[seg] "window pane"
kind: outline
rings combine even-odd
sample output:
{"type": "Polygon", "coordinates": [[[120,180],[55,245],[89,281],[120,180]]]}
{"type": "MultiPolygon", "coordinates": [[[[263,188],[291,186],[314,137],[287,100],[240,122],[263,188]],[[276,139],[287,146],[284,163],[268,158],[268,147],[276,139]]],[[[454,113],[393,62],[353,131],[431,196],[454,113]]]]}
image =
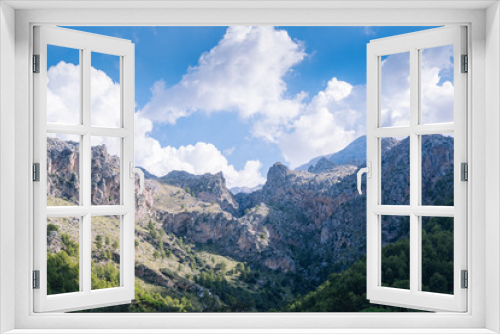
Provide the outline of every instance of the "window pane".
{"type": "Polygon", "coordinates": [[[80,135],[50,134],[47,134],[47,206],[64,206],[79,205],[80,177],[80,135]]]}
{"type": "Polygon", "coordinates": [[[410,199],[410,168],[409,161],[410,141],[409,137],[402,137],[398,138],[389,137],[381,139],[380,143],[381,147],[381,183],[382,205],[409,205],[410,199]]]}
{"type": "Polygon", "coordinates": [[[453,45],[448,45],[421,50],[421,123],[425,124],[430,123],[454,122],[454,66],[453,45]]]}
{"type": "Polygon", "coordinates": [[[410,266],[409,257],[410,247],[409,232],[410,228],[409,217],[405,216],[381,216],[381,223],[382,258],[381,262],[382,286],[404,289],[410,289],[410,266]]]}
{"type": "Polygon", "coordinates": [[[49,217],[47,220],[47,295],[75,292],[80,291],[79,284],[79,248],[80,226],[80,218],[76,217],[49,217]]]}
{"type": "Polygon", "coordinates": [[[121,166],[120,162],[121,142],[121,138],[113,137],[91,137],[92,164],[91,171],[91,201],[92,205],[120,205],[120,170],[121,166]]]}
{"type": "Polygon", "coordinates": [[[91,125],[103,127],[120,127],[121,121],[120,73],[120,57],[118,56],[92,52],[91,59],[92,64],[91,75],[91,125]]]}
{"type": "Polygon", "coordinates": [[[453,294],[454,286],[453,282],[454,268],[453,260],[454,258],[454,219],[450,217],[422,217],[422,290],[425,291],[438,293],[453,294]]]}
{"type": "Polygon", "coordinates": [[[453,206],[454,196],[454,137],[447,135],[436,134],[434,135],[425,135],[421,136],[422,157],[422,205],[447,206],[453,206]]]}
{"type": "Polygon", "coordinates": [[[80,97],[81,87],[79,59],[80,55],[80,50],[57,46],[47,45],[47,123],[72,124],[80,124],[80,97]]]}
{"type": "Polygon", "coordinates": [[[121,224],[119,216],[92,216],[92,223],[91,231],[92,241],[92,265],[91,284],[93,290],[116,287],[120,287],[120,228],[121,224]]]}
{"type": "Polygon", "coordinates": [[[381,57],[381,98],[381,127],[404,126],[410,126],[410,55],[408,51],[403,53],[395,54],[381,57]]]}

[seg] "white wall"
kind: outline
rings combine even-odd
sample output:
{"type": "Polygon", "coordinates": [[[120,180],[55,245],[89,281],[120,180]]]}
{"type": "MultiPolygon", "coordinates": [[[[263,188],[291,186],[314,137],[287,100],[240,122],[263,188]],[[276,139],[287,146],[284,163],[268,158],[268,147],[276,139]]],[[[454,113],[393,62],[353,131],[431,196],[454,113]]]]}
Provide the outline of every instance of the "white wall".
{"type": "Polygon", "coordinates": [[[500,231],[500,174],[499,169],[500,161],[500,79],[500,7],[498,2],[487,9],[486,22],[486,118],[486,130],[488,141],[486,145],[486,173],[487,177],[486,190],[486,216],[488,220],[486,224],[486,254],[496,254],[497,261],[492,265],[486,266],[486,328],[500,333],[500,324],[498,314],[500,314],[500,248],[498,242],[500,231]]]}
{"type": "Polygon", "coordinates": [[[14,138],[15,118],[14,98],[15,92],[14,84],[15,54],[15,11],[9,6],[4,3],[0,3],[0,122],[0,273],[0,333],[14,328],[14,303],[15,299],[14,290],[15,283],[14,278],[14,257],[3,254],[12,254],[14,249],[14,237],[15,217],[14,192],[15,180],[14,175],[15,153],[13,145],[14,138]]]}

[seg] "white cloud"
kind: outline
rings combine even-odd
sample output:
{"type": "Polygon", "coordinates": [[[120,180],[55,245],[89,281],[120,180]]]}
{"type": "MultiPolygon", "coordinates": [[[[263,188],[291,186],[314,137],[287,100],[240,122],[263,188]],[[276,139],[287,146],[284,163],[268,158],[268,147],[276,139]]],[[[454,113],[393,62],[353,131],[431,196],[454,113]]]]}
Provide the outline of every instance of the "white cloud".
{"type": "Polygon", "coordinates": [[[223,154],[226,156],[230,156],[234,153],[235,149],[234,145],[233,147],[231,147],[227,149],[223,150],[223,154]]]}
{"type": "Polygon", "coordinates": [[[363,29],[363,34],[367,36],[372,36],[376,35],[376,33],[374,27],[369,26],[365,26],[361,29],[363,29]]]}
{"type": "Polygon", "coordinates": [[[214,174],[222,171],[228,187],[252,187],[264,183],[265,179],[260,172],[262,165],[259,160],[250,160],[246,162],[243,169],[237,170],[215,146],[209,143],[199,142],[194,145],[181,146],[177,148],[170,146],[162,147],[157,140],[148,136],[148,133],[152,130],[153,124],[150,120],[143,117],[138,113],[136,113],[135,130],[135,140],[136,152],[135,154],[136,164],[145,168],[152,173],[160,176],[164,175],[173,170],[183,170],[193,174],[200,174],[209,173],[214,174]]]}
{"type": "MultiPolygon", "coordinates": [[[[135,113],[135,132],[136,164],[145,168],[154,174],[161,176],[173,170],[184,170],[193,174],[216,173],[222,171],[229,187],[242,186],[252,187],[264,183],[264,179],[260,172],[262,166],[259,160],[248,160],[242,170],[237,170],[213,144],[200,142],[195,145],[181,146],[177,148],[169,146],[164,147],[155,139],[147,134],[152,131],[153,125],[152,121],[135,113]]],[[[65,62],[61,62],[49,69],[48,74],[48,117],[52,122],[67,124],[79,122],[71,117],[71,110],[78,110],[79,90],[78,80],[79,76],[79,67],[65,62]]],[[[91,68],[92,99],[93,125],[119,126],[119,121],[111,111],[118,105],[119,112],[120,91],[118,83],[114,83],[104,72],[91,68]]],[[[92,146],[105,144],[111,154],[118,155],[120,148],[120,139],[111,137],[97,137],[93,136],[91,142],[92,146]]],[[[75,140],[75,136],[58,134],[57,137],[66,140],[75,140]]]]}
{"type": "MultiPolygon", "coordinates": [[[[172,125],[181,117],[187,117],[195,112],[236,112],[251,125],[250,135],[276,144],[287,162],[294,168],[320,155],[335,153],[365,132],[366,87],[362,85],[356,86],[333,77],[324,90],[317,93],[308,104],[304,102],[305,93],[288,97],[284,76],[306,56],[300,43],[292,40],[285,31],[276,30],[272,27],[231,27],[216,47],[201,56],[198,65],[190,69],[179,83],[169,88],[161,80],[153,85],[151,101],[135,115],[136,163],[157,175],[163,175],[178,168],[196,174],[224,172],[229,187],[240,186],[253,187],[265,181],[260,172],[261,164],[258,160],[247,161],[243,169],[238,170],[228,162],[226,157],[232,154],[233,148],[220,152],[213,144],[201,142],[191,145],[176,147],[168,146],[164,147],[155,139],[149,136],[153,129],[153,124],[167,123],[172,125]]],[[[453,69],[450,48],[443,47],[429,50],[428,61],[422,61],[422,108],[423,118],[431,122],[449,120],[453,111],[453,82],[448,80],[453,69]]],[[[382,123],[386,126],[408,124],[409,98],[409,63],[404,54],[387,57],[382,63],[382,123]]],[[[78,67],[63,62],[49,69],[49,119],[64,123],[74,120],[68,116],[78,100],[78,67]]],[[[103,72],[92,69],[92,84],[96,93],[92,98],[92,108],[99,112],[98,124],[113,124],[112,113],[104,112],[117,105],[120,87],[103,72]]],[[[105,143],[114,151],[116,145],[99,138],[93,141],[105,143]]]]}
{"type": "Polygon", "coordinates": [[[453,66],[453,46],[443,46],[424,50],[422,53],[422,97],[421,102],[422,122],[428,123],[453,122],[454,100],[453,66]]]}
{"type": "MultiPolygon", "coordinates": [[[[61,61],[56,65],[50,67],[47,73],[47,121],[51,123],[66,124],[78,124],[80,121],[79,109],[80,111],[80,75],[79,66],[61,61]]],[[[93,126],[120,127],[120,84],[116,83],[102,71],[91,68],[91,122],[93,126]]]]}
{"type": "Polygon", "coordinates": [[[166,82],[158,81],[152,88],[152,98],[139,113],[141,118],[153,120],[153,122],[174,124],[180,117],[187,117],[195,112],[237,112],[240,116],[251,124],[251,135],[278,145],[285,160],[294,167],[318,155],[331,153],[342,148],[363,131],[364,118],[359,115],[364,113],[357,108],[365,106],[356,99],[365,100],[356,92],[363,91],[363,87],[354,89],[350,84],[333,78],[326,89],[313,98],[310,104],[304,103],[305,93],[300,93],[295,96],[287,96],[284,76],[307,56],[301,43],[291,39],[287,32],[270,27],[230,27],[218,45],[200,57],[198,65],[190,69],[179,83],[167,88],[166,82]],[[348,96],[356,96],[350,102],[348,96]]]}
{"type": "Polygon", "coordinates": [[[91,68],[91,126],[110,127],[120,127],[120,84],[115,82],[103,71],[91,68]]]}
{"type": "Polygon", "coordinates": [[[78,124],[80,120],[79,109],[80,111],[80,74],[78,65],[61,62],[54,66],[50,67],[47,74],[47,122],[51,123],[68,124],[78,124]]]}
{"type": "MultiPolygon", "coordinates": [[[[444,46],[422,50],[421,84],[421,110],[423,123],[453,122],[453,117],[454,86],[453,81],[453,46],[444,46]]],[[[382,126],[409,126],[410,96],[409,53],[403,53],[389,56],[382,63],[382,108],[381,112],[382,126]]]]}
{"type": "Polygon", "coordinates": [[[218,45],[202,55],[199,60],[198,65],[190,69],[180,82],[169,88],[164,81],[158,81],[152,88],[152,98],[140,112],[152,121],[173,124],[180,118],[200,111],[208,113],[223,111],[237,112],[243,119],[255,118],[254,135],[273,141],[275,136],[269,135],[289,125],[290,120],[297,116],[300,110],[302,94],[290,99],[285,98],[286,86],[283,77],[295,65],[301,62],[306,55],[301,44],[292,40],[286,31],[273,29],[275,27],[229,27],[218,45]]]}
{"type": "Polygon", "coordinates": [[[410,59],[409,52],[406,52],[387,56],[382,62],[381,67],[381,123],[383,127],[394,126],[408,126],[410,123],[410,59]]]}
{"type": "Polygon", "coordinates": [[[314,97],[301,116],[294,121],[291,131],[279,137],[279,146],[285,159],[289,162],[292,168],[296,167],[307,162],[315,157],[335,152],[343,148],[353,140],[365,132],[364,125],[364,86],[355,87],[344,81],[340,81],[334,77],[329,81],[326,89],[320,92],[314,97]]]}

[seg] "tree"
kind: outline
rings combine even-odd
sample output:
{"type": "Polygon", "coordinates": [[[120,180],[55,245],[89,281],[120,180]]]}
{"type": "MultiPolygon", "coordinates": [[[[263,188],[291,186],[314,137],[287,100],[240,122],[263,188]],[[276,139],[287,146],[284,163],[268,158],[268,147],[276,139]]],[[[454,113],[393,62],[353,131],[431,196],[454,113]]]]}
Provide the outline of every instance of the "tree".
{"type": "Polygon", "coordinates": [[[149,233],[150,231],[150,234],[151,238],[156,239],[157,235],[157,233],[156,229],[152,228],[153,229],[150,229],[149,233]]]}
{"type": "Polygon", "coordinates": [[[47,227],[47,235],[50,236],[50,233],[53,231],[57,232],[59,231],[59,227],[57,225],[53,224],[48,224],[47,227]]]}
{"type": "Polygon", "coordinates": [[[109,246],[110,244],[110,240],[109,236],[106,236],[105,239],[105,244],[109,246]]]}
{"type": "Polygon", "coordinates": [[[164,245],[162,239],[160,239],[158,245],[158,246],[160,253],[161,257],[163,258],[165,253],[164,252],[164,245]]]}
{"type": "Polygon", "coordinates": [[[160,256],[159,252],[156,250],[153,252],[153,256],[156,261],[160,256]]]}
{"type": "Polygon", "coordinates": [[[97,235],[95,239],[95,241],[97,249],[102,249],[103,245],[102,242],[103,240],[102,235],[97,235]]]}

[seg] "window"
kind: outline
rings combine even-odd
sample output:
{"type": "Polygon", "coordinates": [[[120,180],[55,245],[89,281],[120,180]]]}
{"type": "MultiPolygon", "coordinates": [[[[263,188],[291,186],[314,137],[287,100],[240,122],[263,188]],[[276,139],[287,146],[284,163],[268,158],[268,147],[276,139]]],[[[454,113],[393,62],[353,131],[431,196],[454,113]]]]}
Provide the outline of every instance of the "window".
{"type": "Polygon", "coordinates": [[[368,297],[372,302],[393,305],[409,305],[423,309],[458,311],[466,311],[466,291],[461,284],[462,270],[467,270],[466,227],[466,183],[461,176],[461,163],[467,163],[466,136],[466,75],[460,65],[461,56],[466,54],[465,27],[450,27],[372,41],[368,46],[368,82],[367,161],[372,173],[368,180],[367,253],[368,297]],[[390,278],[394,269],[389,264],[404,253],[387,254],[381,247],[391,240],[391,228],[402,230],[409,235],[409,258],[398,259],[407,263],[396,270],[405,270],[409,282],[395,286],[390,278]],[[454,244],[441,243],[432,260],[437,261],[444,256],[453,259],[453,282],[444,282],[444,277],[431,268],[430,259],[423,257],[427,239],[433,233],[446,234],[445,230],[453,235],[454,244]],[[389,78],[406,87],[404,96],[387,101],[382,98],[389,83],[385,78],[384,63],[390,57],[400,58],[401,70],[389,78]],[[398,140],[406,143],[405,150],[399,153],[401,166],[405,166],[403,160],[409,160],[409,168],[399,168],[391,176],[384,172],[385,155],[391,143],[398,140]],[[432,62],[447,58],[453,59],[454,67],[441,69],[453,84],[439,86],[430,82],[432,74],[426,68],[432,62]],[[429,164],[440,164],[443,168],[438,172],[444,176],[441,183],[429,186],[429,179],[437,176],[429,172],[429,164]],[[404,185],[402,192],[388,196],[394,189],[393,179],[404,185]],[[449,163],[437,158],[439,149],[449,151],[449,163]],[[438,198],[448,191],[450,195],[446,202],[438,198]],[[437,90],[449,90],[436,100],[433,95],[440,94],[437,90]],[[448,146],[440,145],[443,141],[449,142],[448,146]]]}
{"type": "MultiPolygon", "coordinates": [[[[483,331],[485,327],[495,330],[496,315],[485,313],[485,306],[496,308],[494,294],[484,294],[496,285],[496,260],[490,256],[498,242],[494,224],[490,224],[492,211],[495,205],[490,205],[496,194],[495,180],[485,183],[484,172],[484,142],[487,148],[495,148],[497,141],[486,140],[485,129],[494,130],[497,126],[487,120],[496,120],[494,111],[495,99],[490,89],[497,87],[497,70],[483,72],[485,63],[492,65],[498,63],[498,58],[490,48],[498,44],[491,29],[484,31],[484,22],[490,27],[498,23],[494,15],[498,11],[494,8],[483,9],[489,4],[468,3],[474,10],[460,3],[440,4],[447,9],[426,8],[424,3],[399,4],[407,9],[387,10],[379,8],[375,16],[372,9],[345,10],[341,9],[302,10],[213,10],[209,19],[204,11],[171,9],[165,10],[72,10],[18,10],[16,17],[16,111],[16,235],[15,267],[9,261],[5,262],[11,270],[3,271],[3,275],[12,274],[16,279],[16,322],[10,328],[112,328],[148,328],[181,327],[218,328],[264,327],[271,328],[352,328],[354,323],[357,328],[402,328],[420,328],[423,333],[430,328],[470,328],[470,332],[483,331]],[[199,317],[194,315],[153,317],[141,316],[58,314],[31,314],[31,275],[32,263],[24,262],[33,251],[31,243],[22,238],[30,238],[32,217],[30,211],[31,186],[25,175],[31,174],[30,146],[29,141],[30,105],[28,65],[30,61],[30,23],[98,24],[144,24],[181,22],[188,25],[194,22],[240,23],[271,21],[275,24],[286,24],[292,21],[298,24],[307,24],[311,19],[321,24],[381,23],[394,24],[401,22],[436,25],[469,22],[471,40],[468,48],[472,51],[471,68],[478,71],[468,77],[470,90],[468,103],[472,108],[469,117],[468,129],[472,139],[469,164],[474,165],[468,192],[475,194],[468,214],[472,219],[468,227],[471,244],[468,262],[471,275],[468,303],[468,312],[464,314],[424,314],[388,316],[383,314],[374,315],[323,315],[313,317],[306,315],[274,315],[266,317],[255,315],[235,315],[226,317],[219,315],[199,317]],[[490,80],[491,85],[485,86],[485,79],[490,80]],[[486,199],[486,190],[491,191],[486,199]],[[485,262],[489,269],[485,271],[485,262]]],[[[1,85],[2,93],[15,91],[6,85],[1,85]]],[[[8,147],[4,140],[2,144],[2,156],[8,147]]],[[[5,43],[2,39],[2,52],[6,52],[5,43]]],[[[499,155],[492,150],[493,160],[499,155]]],[[[14,126],[13,115],[9,123],[14,126]]],[[[9,236],[3,233],[3,240],[9,236]]],[[[8,6],[2,4],[3,11],[8,6]]],[[[1,60],[5,66],[5,56],[1,60]]]]}
{"type": "Polygon", "coordinates": [[[134,45],[128,41],[116,39],[58,28],[35,27],[35,54],[39,57],[34,65],[35,95],[35,163],[38,182],[34,184],[35,226],[35,246],[34,273],[39,289],[34,289],[35,312],[64,311],[129,302],[134,298],[134,221],[135,215],[133,155],[134,69],[134,45]],[[91,68],[92,59],[99,53],[116,58],[119,71],[117,97],[106,111],[106,117],[102,116],[103,110],[94,110],[91,81],[100,73],[91,68]],[[57,89],[47,75],[49,54],[57,48],[64,48],[62,64],[68,67],[76,67],[75,75],[60,87],[69,98],[66,104],[47,103],[58,96],[52,92],[57,89]],[[112,256],[118,261],[101,263],[112,249],[103,249],[103,240],[112,229],[114,235],[112,256]],[[114,199],[100,198],[99,187],[110,187],[117,195],[114,199]],[[115,273],[113,281],[106,285],[98,284],[99,276],[106,274],[105,270],[115,273]],[[51,286],[49,278],[65,280],[56,288],[51,286]],[[58,243],[57,252],[48,252],[50,243],[58,243]],[[107,177],[112,169],[117,170],[115,179],[111,180],[107,177]],[[74,258],[71,267],[65,264],[64,257],[74,258]],[[103,158],[112,154],[115,160],[106,162],[103,158]],[[52,159],[46,152],[57,155],[58,159],[52,159]],[[73,170],[67,167],[75,164],[73,170]]]}
{"type": "MultiPolygon", "coordinates": [[[[147,172],[147,195],[137,197],[135,228],[136,297],[134,303],[112,307],[88,310],[94,312],[350,312],[412,311],[370,304],[366,296],[366,198],[355,193],[353,180],[359,165],[366,164],[365,70],[355,71],[366,63],[365,53],[357,51],[375,38],[398,35],[404,32],[432,29],[428,27],[229,27],[77,27],[71,28],[139,40],[136,60],[142,70],[137,73],[137,97],[136,116],[136,124],[153,124],[135,132],[136,163],[147,172]],[[285,77],[293,71],[296,77],[308,77],[315,83],[327,80],[319,92],[285,77]],[[324,36],[339,33],[347,37],[341,46],[333,45],[317,48],[324,36]],[[147,51],[162,44],[164,67],[157,67],[158,53],[147,51]],[[300,67],[312,63],[322,69],[320,76],[300,67]],[[289,96],[292,91],[309,92],[311,99],[289,96]],[[344,68],[332,67],[331,55],[335,53],[344,68]],[[170,72],[184,73],[176,84],[170,72]],[[195,65],[185,66],[185,59],[199,60],[195,65]],[[144,77],[153,77],[149,93],[144,77]],[[335,303],[331,300],[348,300],[351,295],[352,302],[335,303]],[[286,85],[285,93],[273,88],[286,85]],[[354,86],[350,83],[356,79],[364,83],[354,86]],[[276,111],[283,117],[275,121],[276,111]],[[236,163],[246,166],[242,171],[236,163]]],[[[92,235],[92,286],[116,286],[119,249],[111,246],[119,233],[110,217],[92,217],[92,226],[98,231],[92,235]],[[107,231],[98,228],[103,224],[108,225],[107,231]]],[[[60,60],[66,50],[53,50],[48,58],[49,118],[66,116],[69,111],[58,111],[59,104],[70,105],[72,101],[67,82],[77,74],[77,66],[60,60]]],[[[78,147],[66,138],[52,138],[47,150],[49,166],[59,166],[59,170],[51,169],[50,200],[62,203],[79,201],[76,192],[53,189],[70,179],[79,184],[78,170],[63,166],[60,146],[69,146],[63,156],[78,155],[78,147]]],[[[108,105],[115,100],[114,89],[106,88],[94,93],[96,87],[119,87],[119,80],[108,60],[99,58],[92,53],[91,74],[100,74],[91,84],[92,121],[117,114],[108,105]]],[[[94,166],[111,166],[120,156],[113,150],[120,145],[107,139],[99,152],[92,146],[92,174],[106,174],[106,181],[92,181],[92,204],[119,203],[118,185],[108,181],[119,176],[119,172],[94,171],[94,166]]],[[[435,64],[453,68],[448,52],[435,54],[423,73],[436,70],[443,83],[428,87],[436,90],[453,89],[453,80],[435,64]]],[[[60,258],[59,235],[48,236],[50,264],[59,255],[58,267],[79,265],[74,256],[60,258]]],[[[401,60],[388,57],[384,62],[384,81],[393,91],[397,85],[401,60]]],[[[440,233],[441,240],[430,237],[424,256],[431,267],[437,267],[439,258],[427,250],[444,242],[453,243],[453,235],[440,233]]],[[[51,290],[63,290],[72,276],[52,269],[46,278],[51,290]]],[[[430,286],[446,290],[453,270],[434,271],[430,286]]],[[[384,163],[391,165],[384,173],[392,177],[394,160],[407,141],[387,147],[384,163]]],[[[441,164],[433,164],[425,170],[433,175],[429,188],[442,181],[449,174],[440,175],[441,164]]],[[[391,235],[392,245],[383,248],[384,254],[408,241],[408,232],[391,235]]],[[[409,282],[407,274],[391,268],[391,283],[409,282]]],[[[381,92],[385,104],[398,104],[397,93],[381,92]]],[[[439,264],[443,268],[453,268],[453,258],[447,255],[439,264]]],[[[442,200],[453,200],[453,196],[442,189],[434,192],[442,200]]],[[[448,151],[434,152],[433,160],[448,160],[448,151]]],[[[431,103],[441,104],[449,95],[432,96],[431,103]]],[[[68,223],[53,221],[53,225],[68,233],[68,223]]],[[[392,191],[404,191],[409,187],[393,182],[392,191]]],[[[392,256],[391,267],[408,265],[392,256]]],[[[407,246],[401,257],[411,258],[407,246]]],[[[434,147],[438,140],[432,136],[429,147],[434,147]]],[[[408,167],[408,162],[398,160],[398,164],[408,167]]],[[[402,93],[410,91],[403,84],[402,93]]]]}
{"type": "MultiPolygon", "coordinates": [[[[338,288],[326,294],[325,286],[335,286],[349,276],[364,275],[364,231],[354,234],[365,221],[364,200],[349,190],[359,162],[364,163],[365,136],[358,138],[338,152],[332,140],[345,141],[349,135],[315,134],[313,126],[304,137],[295,126],[287,135],[301,137],[304,146],[311,145],[307,138],[313,133],[316,149],[307,155],[285,149],[280,152],[289,166],[276,162],[268,169],[267,178],[245,179],[226,169],[209,169],[214,153],[204,151],[206,174],[181,166],[196,158],[198,142],[190,160],[166,156],[156,148],[160,145],[149,133],[135,133],[140,146],[141,166],[149,171],[168,170],[169,174],[148,174],[149,207],[139,199],[134,238],[139,257],[122,256],[133,252],[130,236],[124,240],[122,231],[128,223],[118,212],[127,195],[124,191],[133,178],[133,162],[123,185],[121,156],[130,146],[115,132],[122,127],[122,84],[120,66],[121,57],[101,52],[95,47],[67,48],[70,44],[46,37],[63,33],[72,37],[72,29],[36,28],[35,45],[47,43],[47,54],[40,53],[47,80],[35,74],[39,84],[47,83],[38,96],[46,94],[46,126],[41,117],[35,128],[47,133],[47,173],[43,169],[41,180],[47,180],[47,229],[40,232],[47,241],[47,260],[41,259],[41,296],[58,306],[35,305],[37,311],[88,309],[105,312],[127,311],[158,312],[186,311],[265,312],[271,310],[298,312],[385,311],[394,309],[370,306],[364,296],[365,284],[346,292],[338,288]],[[125,271],[136,266],[139,274],[135,302],[121,296],[127,288],[125,271]],[[363,301],[329,309],[327,299],[339,299],[350,294],[363,301]],[[248,192],[236,195],[242,182],[264,182],[248,192]],[[130,304],[130,308],[94,308],[113,304],[130,304]],[[230,225],[247,224],[251,229],[231,229],[230,225]],[[65,307],[61,301],[77,303],[75,307],[65,307]],[[283,183],[278,176],[284,173],[290,181],[283,183]],[[122,300],[114,300],[109,294],[118,294],[122,300]],[[79,129],[90,121],[85,133],[79,129]],[[185,284],[184,292],[173,289],[185,284]],[[109,88],[102,88],[104,82],[112,82],[109,88]],[[292,190],[301,196],[285,195],[292,190]],[[325,301],[311,304],[311,298],[325,301]],[[240,245],[233,250],[229,247],[231,243],[240,245]],[[321,138],[325,147],[317,147],[321,138]],[[220,212],[231,219],[221,219],[220,212]]],[[[452,279],[461,275],[460,265],[453,265],[466,255],[463,247],[453,247],[454,237],[460,241],[464,229],[454,227],[461,217],[454,214],[453,200],[454,147],[466,137],[454,128],[454,119],[463,119],[465,100],[453,101],[456,81],[460,92],[461,76],[454,80],[454,57],[454,39],[461,28],[440,28],[423,32],[371,40],[368,47],[368,66],[376,53],[378,63],[377,80],[368,81],[368,91],[379,91],[379,98],[372,105],[380,105],[378,133],[379,160],[367,161],[380,166],[380,185],[369,185],[369,197],[381,187],[376,211],[378,223],[368,222],[368,229],[377,224],[379,237],[368,235],[368,241],[380,239],[368,252],[369,266],[376,267],[379,280],[375,286],[368,284],[368,297],[375,303],[410,308],[441,310],[465,310],[465,299],[458,303],[453,295],[464,297],[465,291],[452,279]],[[408,132],[417,136],[420,154],[416,157],[408,132]],[[423,190],[411,185],[414,173],[418,174],[423,190]],[[373,265],[374,254],[380,254],[378,262],[373,265]],[[412,126],[417,116],[421,123],[412,126]]],[[[222,91],[226,93],[230,108],[247,112],[253,81],[241,76],[246,67],[234,71],[249,97],[241,96],[242,106],[232,100],[231,91],[206,78],[221,72],[230,83],[233,62],[251,63],[253,59],[237,52],[242,48],[257,60],[273,51],[279,64],[280,39],[269,41],[267,49],[257,53],[252,41],[264,36],[269,40],[289,33],[286,28],[264,27],[228,27],[221,40],[171,91],[177,93],[174,100],[167,89],[155,90],[151,99],[135,117],[139,122],[149,121],[173,138],[172,127],[160,128],[162,116],[171,122],[188,118],[198,110],[224,113],[224,107],[216,107],[203,97],[207,81],[212,88],[210,95],[218,101],[222,91]],[[228,67],[219,64],[213,73],[208,70],[218,62],[219,53],[228,67]],[[228,44],[238,56],[228,58],[228,44]],[[183,110],[186,97],[192,107],[183,110]]],[[[326,88],[302,107],[296,104],[300,116],[291,119],[319,118],[325,111],[336,119],[327,126],[339,130],[348,126],[335,114],[347,112],[335,104],[342,100],[351,113],[357,111],[364,118],[364,108],[349,107],[352,85],[333,75],[326,88]],[[326,93],[335,97],[328,104],[319,102],[326,93]]],[[[295,60],[279,71],[277,82],[307,52],[289,39],[295,60]]],[[[320,30],[341,29],[359,34],[360,28],[325,28],[320,30]]],[[[287,136],[274,135],[287,148],[287,136]]],[[[154,36],[161,41],[162,28],[156,28],[154,36]]],[[[271,117],[273,110],[264,108],[263,117],[271,117]]],[[[174,28],[181,35],[190,29],[174,28]]],[[[118,41],[128,47],[132,44],[128,41],[118,41]]],[[[140,30],[153,34],[151,27],[140,30]]],[[[313,31],[314,27],[294,28],[313,31]]],[[[281,57],[292,57],[287,50],[281,57]]],[[[370,205],[368,217],[374,217],[370,205]]],[[[209,127],[210,116],[203,123],[209,127]]],[[[223,141],[234,139],[234,133],[223,141]]]]}

